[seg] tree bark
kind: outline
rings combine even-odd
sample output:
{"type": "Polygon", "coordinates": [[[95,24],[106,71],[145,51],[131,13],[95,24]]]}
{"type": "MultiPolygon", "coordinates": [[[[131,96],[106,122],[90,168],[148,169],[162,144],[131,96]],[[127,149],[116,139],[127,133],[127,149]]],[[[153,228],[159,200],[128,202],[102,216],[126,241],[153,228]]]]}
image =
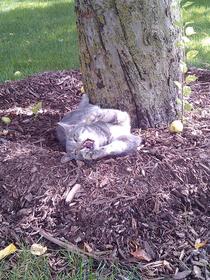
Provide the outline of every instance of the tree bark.
{"type": "Polygon", "coordinates": [[[176,0],[76,0],[77,24],[79,35],[81,70],[83,74],[83,79],[86,92],[89,93],[92,103],[97,103],[106,108],[116,108],[127,111],[131,117],[133,126],[145,128],[159,125],[162,123],[167,123],[175,119],[177,115],[176,99],[179,91],[173,82],[181,79],[180,67],[179,65],[181,53],[177,45],[180,38],[180,33],[174,22],[179,19],[179,8],[176,0]]]}

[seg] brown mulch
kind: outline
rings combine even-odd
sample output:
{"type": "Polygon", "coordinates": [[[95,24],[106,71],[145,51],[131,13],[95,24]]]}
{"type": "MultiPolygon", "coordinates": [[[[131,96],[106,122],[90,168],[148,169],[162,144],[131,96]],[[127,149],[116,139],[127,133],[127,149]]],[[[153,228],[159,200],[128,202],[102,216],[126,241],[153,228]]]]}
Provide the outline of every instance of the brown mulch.
{"type": "Polygon", "coordinates": [[[210,275],[208,264],[210,251],[209,239],[210,235],[210,109],[210,71],[192,68],[191,72],[197,74],[200,79],[192,85],[193,91],[191,101],[194,105],[194,110],[187,118],[184,132],[178,135],[170,134],[167,128],[150,129],[141,132],[146,141],[145,146],[134,155],[113,159],[105,159],[88,164],[72,162],[63,165],[60,161],[63,152],[55,138],[55,125],[62,117],[64,113],[76,107],[80,99],[82,82],[80,73],[76,71],[49,72],[33,76],[21,81],[10,82],[0,85],[0,117],[9,116],[13,121],[8,127],[1,122],[0,127],[0,244],[1,248],[12,242],[19,244],[23,241],[33,244],[40,237],[36,229],[41,228],[57,239],[69,241],[80,248],[97,253],[106,251],[106,257],[118,259],[123,263],[135,263],[147,279],[169,275],[167,279],[209,279],[210,275]],[[70,203],[65,202],[67,195],[75,183],[80,184],[81,189],[70,203]],[[31,114],[31,109],[38,101],[42,101],[42,112],[36,116],[31,114]],[[201,242],[199,250],[195,248],[195,242],[201,242]],[[146,257],[141,256],[145,253],[146,257]]]}

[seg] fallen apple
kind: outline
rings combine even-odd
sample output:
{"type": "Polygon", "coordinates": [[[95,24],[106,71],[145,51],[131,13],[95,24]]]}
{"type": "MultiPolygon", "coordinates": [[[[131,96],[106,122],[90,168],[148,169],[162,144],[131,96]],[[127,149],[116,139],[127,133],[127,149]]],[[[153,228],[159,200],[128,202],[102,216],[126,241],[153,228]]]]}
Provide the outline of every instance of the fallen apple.
{"type": "Polygon", "coordinates": [[[171,133],[181,133],[183,130],[183,122],[182,124],[181,120],[176,120],[174,121],[170,124],[169,129],[171,133]]]}

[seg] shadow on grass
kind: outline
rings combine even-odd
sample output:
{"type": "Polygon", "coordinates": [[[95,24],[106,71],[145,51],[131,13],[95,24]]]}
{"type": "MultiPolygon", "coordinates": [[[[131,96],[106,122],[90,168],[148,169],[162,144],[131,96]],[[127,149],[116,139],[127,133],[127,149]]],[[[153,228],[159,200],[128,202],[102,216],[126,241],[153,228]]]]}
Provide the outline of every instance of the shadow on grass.
{"type": "Polygon", "coordinates": [[[39,72],[50,70],[61,70],[79,67],[79,60],[76,25],[76,18],[74,12],[74,2],[69,0],[56,2],[53,1],[23,1],[27,4],[31,2],[31,5],[21,6],[13,6],[13,4],[8,4],[8,9],[0,9],[0,42],[1,46],[0,51],[0,82],[22,78],[28,75],[39,72]],[[15,71],[19,71],[18,75],[14,75],[15,71]],[[43,7],[40,3],[44,3],[43,7]]]}

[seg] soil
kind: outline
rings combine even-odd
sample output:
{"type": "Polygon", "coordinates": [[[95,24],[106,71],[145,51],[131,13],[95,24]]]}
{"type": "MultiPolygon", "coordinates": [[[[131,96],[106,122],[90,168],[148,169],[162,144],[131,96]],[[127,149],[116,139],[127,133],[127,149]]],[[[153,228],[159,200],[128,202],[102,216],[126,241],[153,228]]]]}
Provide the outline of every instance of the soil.
{"type": "Polygon", "coordinates": [[[32,244],[41,238],[36,228],[40,228],[57,239],[66,241],[94,254],[107,256],[123,263],[134,263],[148,279],[189,279],[210,279],[209,262],[210,247],[209,243],[210,233],[210,100],[210,71],[192,68],[191,73],[198,75],[198,80],[192,84],[193,92],[189,100],[194,106],[194,110],[186,115],[186,123],[182,134],[171,134],[167,127],[152,128],[142,131],[135,129],[134,133],[143,135],[146,144],[136,154],[114,159],[105,159],[92,163],[75,162],[61,163],[61,158],[64,152],[56,140],[55,135],[56,124],[66,112],[76,108],[81,97],[81,74],[77,71],[48,72],[32,76],[24,80],[0,84],[0,117],[7,116],[12,120],[9,125],[0,123],[0,231],[0,247],[2,248],[11,242],[32,244]],[[67,198],[70,191],[75,184],[80,184],[80,189],[69,203],[67,198]],[[42,111],[31,115],[34,106],[42,100],[42,111]]]}

